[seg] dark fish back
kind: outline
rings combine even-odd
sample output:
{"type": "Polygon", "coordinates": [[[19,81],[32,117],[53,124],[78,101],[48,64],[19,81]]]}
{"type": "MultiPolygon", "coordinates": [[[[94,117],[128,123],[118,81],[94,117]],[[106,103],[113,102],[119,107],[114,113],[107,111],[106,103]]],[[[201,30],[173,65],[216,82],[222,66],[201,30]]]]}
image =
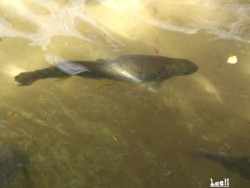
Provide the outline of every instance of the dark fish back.
{"type": "Polygon", "coordinates": [[[198,150],[199,151],[195,152],[195,155],[193,156],[201,158],[206,158],[215,161],[219,163],[226,169],[239,174],[242,177],[246,179],[250,180],[250,158],[248,157],[239,157],[229,156],[221,154],[214,153],[208,152],[204,150],[198,150]]]}

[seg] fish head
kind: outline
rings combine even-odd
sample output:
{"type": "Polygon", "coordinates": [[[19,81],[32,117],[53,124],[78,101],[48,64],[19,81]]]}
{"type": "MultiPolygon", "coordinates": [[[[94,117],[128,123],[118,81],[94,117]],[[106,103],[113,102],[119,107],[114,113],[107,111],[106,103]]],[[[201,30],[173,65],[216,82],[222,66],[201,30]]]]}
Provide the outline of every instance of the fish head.
{"type": "Polygon", "coordinates": [[[15,80],[19,86],[27,86],[32,84],[35,80],[35,78],[34,78],[32,73],[30,72],[24,72],[22,73],[21,73],[16,76],[15,75],[15,80]]]}
{"type": "Polygon", "coordinates": [[[10,186],[10,185],[13,181],[18,170],[19,171],[20,169],[21,172],[26,173],[28,164],[29,164],[29,159],[27,155],[21,151],[17,150],[11,146],[11,145],[0,142],[0,187],[6,188],[10,186]]]}
{"type": "Polygon", "coordinates": [[[176,59],[171,65],[170,70],[174,76],[183,75],[188,75],[193,73],[197,71],[198,70],[198,66],[191,62],[191,61],[184,59],[176,59]]]}
{"type": "MultiPolygon", "coordinates": [[[[0,150],[0,168],[2,162],[6,168],[11,169],[16,169],[28,166],[29,162],[29,159],[27,155],[22,151],[17,150],[8,144],[4,144],[0,150]]],[[[3,168],[3,165],[2,166],[3,168]]]]}
{"type": "Polygon", "coordinates": [[[18,151],[14,151],[13,150],[14,154],[12,161],[13,159],[13,164],[17,170],[19,168],[24,168],[28,166],[30,162],[28,156],[22,152],[18,151]]]}

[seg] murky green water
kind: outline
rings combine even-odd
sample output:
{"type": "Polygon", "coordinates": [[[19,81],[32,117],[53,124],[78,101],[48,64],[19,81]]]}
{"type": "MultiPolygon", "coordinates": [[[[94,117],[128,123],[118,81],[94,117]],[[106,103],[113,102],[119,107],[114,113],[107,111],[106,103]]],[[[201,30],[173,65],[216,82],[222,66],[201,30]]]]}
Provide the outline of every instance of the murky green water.
{"type": "MultiPolygon", "coordinates": [[[[42,1],[0,0],[0,66],[1,70],[0,79],[1,86],[0,95],[0,141],[10,144],[26,153],[30,160],[29,170],[32,188],[139,188],[192,187],[201,188],[209,187],[211,178],[217,180],[230,179],[230,187],[248,187],[250,183],[236,173],[227,170],[218,163],[204,159],[195,159],[191,153],[201,148],[215,153],[222,152],[234,156],[250,156],[249,142],[250,120],[250,66],[249,61],[250,23],[249,16],[250,4],[246,1],[217,1],[189,0],[180,2],[168,0],[143,1],[133,0],[125,2],[117,0],[90,1],[42,1]],[[13,76],[23,71],[29,71],[49,66],[45,59],[47,54],[54,54],[70,60],[90,60],[112,58],[124,53],[158,55],[188,59],[199,65],[199,72],[188,76],[172,78],[163,82],[156,91],[151,91],[150,85],[89,79],[74,77],[67,79],[50,79],[39,81],[28,87],[20,87],[15,84],[13,76]],[[236,64],[229,64],[226,59],[235,54],[239,60],[236,64]]],[[[27,187],[26,180],[17,175],[11,187],[27,187]]]]}

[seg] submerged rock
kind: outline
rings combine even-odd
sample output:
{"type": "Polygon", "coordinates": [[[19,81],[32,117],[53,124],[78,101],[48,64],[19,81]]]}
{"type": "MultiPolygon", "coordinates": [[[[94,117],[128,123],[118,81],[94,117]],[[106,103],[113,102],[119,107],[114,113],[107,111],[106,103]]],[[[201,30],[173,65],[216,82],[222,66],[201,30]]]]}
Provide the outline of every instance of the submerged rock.
{"type": "Polygon", "coordinates": [[[27,167],[29,163],[29,160],[27,156],[23,153],[14,149],[14,148],[7,144],[5,144],[1,142],[0,145],[0,187],[3,188],[8,188],[14,180],[14,179],[16,175],[19,171],[27,178],[28,174],[27,167]]]}
{"type": "Polygon", "coordinates": [[[174,76],[187,75],[195,72],[199,69],[195,64],[188,60],[184,59],[170,58],[161,56],[141,55],[122,55],[114,59],[100,59],[95,62],[87,61],[66,61],[52,62],[53,66],[48,68],[37,70],[30,72],[25,72],[21,73],[15,77],[15,81],[16,81],[21,85],[30,85],[35,81],[40,79],[51,78],[56,78],[65,77],[73,75],[90,78],[104,78],[122,81],[133,82],[160,82],[165,80],[174,76]]]}

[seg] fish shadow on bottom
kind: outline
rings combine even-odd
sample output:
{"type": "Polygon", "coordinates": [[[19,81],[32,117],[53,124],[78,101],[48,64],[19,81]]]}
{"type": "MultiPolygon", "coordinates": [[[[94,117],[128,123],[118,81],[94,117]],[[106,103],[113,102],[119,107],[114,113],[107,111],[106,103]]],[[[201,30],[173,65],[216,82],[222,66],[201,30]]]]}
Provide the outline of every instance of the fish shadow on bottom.
{"type": "Polygon", "coordinates": [[[11,185],[15,182],[16,176],[22,176],[24,177],[27,184],[26,187],[31,187],[29,186],[30,182],[30,179],[28,170],[29,160],[27,156],[22,152],[14,148],[8,144],[2,143],[1,141],[0,146],[0,188],[8,188],[13,186],[11,185]]]}

